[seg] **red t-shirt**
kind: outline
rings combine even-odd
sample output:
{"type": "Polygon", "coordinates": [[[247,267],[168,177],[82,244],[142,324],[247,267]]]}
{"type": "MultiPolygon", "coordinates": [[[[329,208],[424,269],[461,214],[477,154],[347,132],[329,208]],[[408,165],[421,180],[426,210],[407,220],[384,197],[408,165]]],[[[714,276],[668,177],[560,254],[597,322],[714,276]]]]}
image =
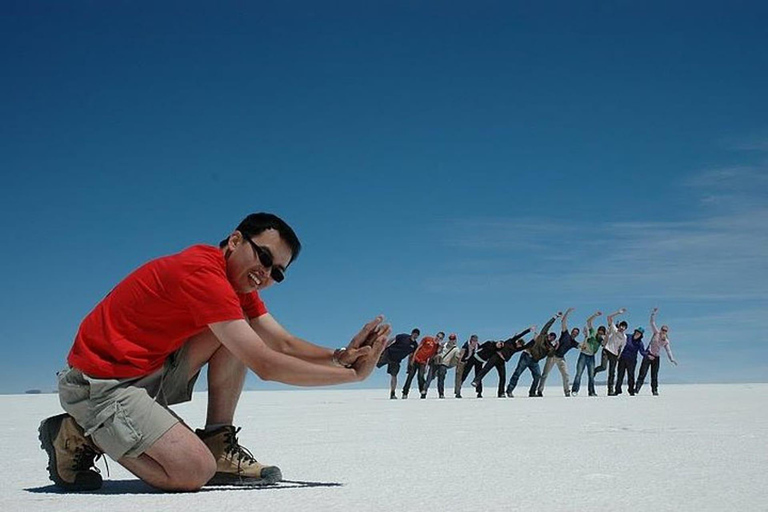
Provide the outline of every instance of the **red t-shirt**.
{"type": "Polygon", "coordinates": [[[434,356],[437,352],[439,345],[436,339],[432,337],[428,336],[423,338],[423,343],[419,349],[415,352],[414,357],[414,361],[423,364],[429,361],[430,358],[434,356]]]}
{"type": "Polygon", "coordinates": [[[150,261],[130,274],[111,291],[82,322],[68,358],[68,364],[90,376],[100,378],[128,378],[150,374],[162,366],[166,358],[192,336],[202,331],[211,323],[257,317],[268,312],[257,293],[237,294],[227,278],[225,258],[218,248],[204,245],[196,245],[176,254],[150,261]]]}

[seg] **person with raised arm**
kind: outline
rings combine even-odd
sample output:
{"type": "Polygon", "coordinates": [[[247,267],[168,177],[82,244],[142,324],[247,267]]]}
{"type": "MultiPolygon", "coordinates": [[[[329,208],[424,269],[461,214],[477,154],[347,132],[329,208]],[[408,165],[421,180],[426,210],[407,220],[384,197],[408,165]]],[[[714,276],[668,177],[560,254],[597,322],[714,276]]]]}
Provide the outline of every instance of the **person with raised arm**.
{"type": "Polygon", "coordinates": [[[533,344],[529,348],[525,348],[522,352],[516,368],[510,379],[506,391],[507,397],[514,398],[513,392],[521,375],[526,369],[530,370],[532,377],[532,382],[529,392],[529,397],[543,396],[537,393],[539,381],[541,375],[539,365],[539,361],[545,357],[554,350],[554,344],[557,337],[554,333],[550,333],[549,330],[557,318],[562,317],[563,313],[559,312],[546,322],[541,332],[535,335],[533,344]]]}
{"type": "Polygon", "coordinates": [[[628,323],[624,320],[617,325],[614,322],[614,318],[627,312],[625,308],[621,308],[607,317],[608,328],[601,357],[601,364],[595,368],[595,374],[608,369],[608,396],[615,396],[614,384],[619,357],[626,343],[626,339],[625,332],[628,327],[628,323]]]}
{"type": "Polygon", "coordinates": [[[575,309],[572,307],[567,309],[561,319],[561,334],[553,352],[550,353],[547,357],[538,387],[538,394],[543,396],[543,391],[547,377],[553,366],[557,365],[561,375],[564,394],[568,398],[570,395],[570,377],[568,373],[567,364],[565,360],[565,355],[571,348],[575,348],[579,345],[576,339],[580,332],[580,328],[573,328],[569,332],[567,322],[568,316],[575,309]]]}
{"type": "Polygon", "coordinates": [[[651,388],[653,396],[658,396],[658,375],[660,364],[660,352],[663,347],[670,362],[676,366],[678,364],[672,353],[668,336],[669,327],[663,324],[659,330],[655,321],[658,308],[653,308],[650,317],[650,323],[653,333],[652,338],[645,356],[641,363],[635,392],[639,393],[650,366],[651,374],[651,388]]]}
{"type": "Polygon", "coordinates": [[[589,396],[597,396],[595,389],[595,355],[598,349],[602,346],[606,331],[605,326],[599,326],[596,332],[593,326],[593,320],[603,314],[599,311],[597,311],[587,319],[587,324],[584,335],[585,339],[583,343],[579,346],[580,352],[575,376],[572,387],[572,396],[577,396],[580,389],[582,375],[585,368],[587,369],[588,377],[588,388],[589,396]]]}
{"type": "Polygon", "coordinates": [[[257,461],[250,451],[239,444],[234,418],[248,368],[262,379],[300,386],[322,386],[360,381],[370,376],[392,330],[380,315],[369,322],[341,349],[324,348],[289,333],[268,311],[259,293],[284,279],[288,266],[297,259],[301,245],[293,229],[274,214],[256,213],[247,216],[219,246],[194,245],[178,253],[152,260],[137,269],[115,286],[82,321],[67,359],[67,366],[58,373],[59,400],[66,413],[42,420],[38,436],[48,456],[48,474],[57,486],[68,491],[96,490],[102,486],[102,476],[92,468],[96,458],[105,453],[152,487],[167,491],[196,491],[203,486],[245,482],[270,484],[283,479],[280,468],[257,461]],[[207,366],[207,412],[205,428],[193,431],[168,406],[191,400],[194,384],[203,366],[207,366]]]}
{"type": "Polygon", "coordinates": [[[622,388],[625,372],[627,376],[627,385],[629,396],[635,396],[635,371],[638,354],[643,355],[646,353],[643,342],[644,328],[639,326],[630,334],[626,335],[626,342],[620,355],[617,372],[617,378],[615,390],[616,395],[622,394],[622,388]]]}
{"type": "Polygon", "coordinates": [[[499,378],[497,398],[505,398],[506,372],[506,362],[510,360],[514,354],[532,346],[534,341],[525,344],[524,336],[531,332],[535,332],[536,326],[533,325],[525,330],[504,341],[490,341],[483,344],[478,352],[483,352],[483,346],[487,347],[489,355],[482,369],[472,382],[473,387],[482,389],[482,380],[492,369],[496,368],[499,378]]]}

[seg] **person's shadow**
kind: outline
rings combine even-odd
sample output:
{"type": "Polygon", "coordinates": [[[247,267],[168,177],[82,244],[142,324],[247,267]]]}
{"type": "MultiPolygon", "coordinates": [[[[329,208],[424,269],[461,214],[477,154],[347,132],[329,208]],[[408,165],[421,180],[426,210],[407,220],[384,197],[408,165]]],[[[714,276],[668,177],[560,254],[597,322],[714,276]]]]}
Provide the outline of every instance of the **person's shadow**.
{"type": "MultiPolygon", "coordinates": [[[[318,482],[283,480],[283,481],[267,485],[241,484],[209,486],[203,487],[199,492],[230,490],[272,490],[317,487],[340,487],[345,484],[334,482],[318,482]]],[[[128,495],[161,494],[166,492],[152,487],[140,480],[105,480],[99,490],[81,492],[87,494],[110,495],[128,495]]],[[[53,484],[44,486],[23,489],[28,492],[39,494],[70,494],[70,492],[63,490],[53,484]]]]}

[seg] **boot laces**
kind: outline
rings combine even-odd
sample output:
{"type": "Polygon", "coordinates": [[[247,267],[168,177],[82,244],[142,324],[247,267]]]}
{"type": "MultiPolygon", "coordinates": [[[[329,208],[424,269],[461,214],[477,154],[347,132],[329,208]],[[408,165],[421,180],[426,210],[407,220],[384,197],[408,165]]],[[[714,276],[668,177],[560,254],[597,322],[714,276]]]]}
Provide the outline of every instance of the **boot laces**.
{"type": "Polygon", "coordinates": [[[250,465],[250,464],[257,463],[257,461],[250,451],[239,444],[237,436],[242,427],[234,428],[227,431],[225,438],[226,445],[226,451],[227,453],[237,457],[238,463],[238,470],[244,462],[250,465]]]}
{"type": "Polygon", "coordinates": [[[101,473],[100,469],[95,466],[95,462],[100,459],[103,460],[107,471],[107,475],[109,476],[109,468],[105,457],[103,458],[103,452],[97,450],[88,443],[83,443],[76,447],[74,450],[72,469],[76,471],[94,471],[97,473],[101,473]]]}

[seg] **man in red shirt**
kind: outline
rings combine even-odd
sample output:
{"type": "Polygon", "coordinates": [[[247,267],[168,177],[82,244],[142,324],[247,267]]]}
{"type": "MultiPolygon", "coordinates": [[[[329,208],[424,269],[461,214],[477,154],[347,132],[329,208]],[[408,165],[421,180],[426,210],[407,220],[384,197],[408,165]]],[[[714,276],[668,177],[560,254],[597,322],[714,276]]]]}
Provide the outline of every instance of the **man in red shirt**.
{"type": "Polygon", "coordinates": [[[249,482],[270,484],[283,478],[278,467],[260,464],[248,450],[239,445],[233,419],[248,367],[263,379],[304,386],[319,386],[364,380],[372,371],[391,331],[380,316],[367,323],[346,347],[331,351],[290,334],[269,314],[258,292],[284,279],[286,269],[302,249],[294,231],[280,218],[267,213],[250,214],[219,247],[200,245],[148,262],[120,282],[82,322],[67,360],[68,366],[58,374],[60,401],[66,413],[42,421],[39,431],[42,447],[49,453],[49,476],[61,488],[74,491],[99,489],[102,477],[92,469],[96,457],[106,453],[147,483],[162,490],[187,491],[200,489],[203,485],[249,482]],[[200,369],[207,364],[208,400],[206,427],[193,432],[167,406],[189,400],[200,369]]]}
{"type": "Polygon", "coordinates": [[[416,349],[409,358],[408,371],[402,392],[402,398],[407,399],[411,384],[414,376],[417,375],[420,394],[420,398],[426,399],[426,373],[430,359],[437,354],[445,335],[442,331],[437,333],[435,337],[425,336],[421,341],[416,349]]]}

